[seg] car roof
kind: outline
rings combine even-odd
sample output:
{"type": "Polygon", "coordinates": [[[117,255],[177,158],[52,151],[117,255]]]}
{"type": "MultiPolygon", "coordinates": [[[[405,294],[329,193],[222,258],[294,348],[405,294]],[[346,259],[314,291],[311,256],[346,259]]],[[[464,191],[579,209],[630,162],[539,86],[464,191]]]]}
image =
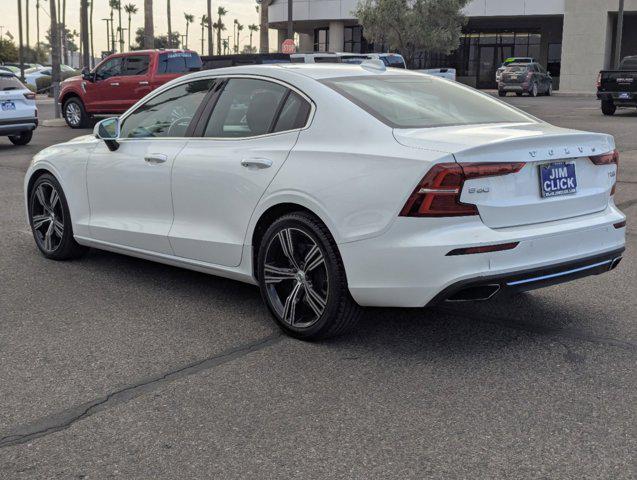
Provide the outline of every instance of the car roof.
{"type": "Polygon", "coordinates": [[[422,73],[414,72],[405,69],[384,67],[382,69],[366,68],[366,61],[361,64],[319,63],[285,63],[261,65],[252,65],[229,67],[210,70],[204,70],[191,74],[190,78],[196,78],[209,75],[213,72],[215,76],[234,74],[254,74],[280,76],[281,73],[286,72],[307,77],[318,80],[331,78],[361,76],[388,75],[409,75],[422,76],[422,73]]]}

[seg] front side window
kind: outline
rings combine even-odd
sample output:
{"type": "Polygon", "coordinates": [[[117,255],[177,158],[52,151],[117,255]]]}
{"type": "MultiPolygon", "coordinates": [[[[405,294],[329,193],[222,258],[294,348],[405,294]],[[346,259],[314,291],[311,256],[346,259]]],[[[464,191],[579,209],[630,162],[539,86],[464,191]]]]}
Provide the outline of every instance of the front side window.
{"type": "Polygon", "coordinates": [[[229,80],[222,91],[207,125],[204,137],[227,138],[248,137],[270,133],[279,109],[279,105],[287,93],[288,89],[282,85],[264,80],[241,78],[234,78],[229,80]]]}
{"type": "Polygon", "coordinates": [[[467,87],[441,79],[416,75],[393,75],[389,76],[363,76],[328,79],[321,81],[389,126],[396,128],[417,128],[488,123],[515,122],[534,122],[532,118],[486,95],[475,92],[467,87]]]}
{"type": "Polygon", "coordinates": [[[150,99],[126,117],[121,126],[121,138],[127,138],[184,137],[187,129],[194,115],[202,101],[214,83],[213,79],[206,79],[186,83],[172,88],[150,99]]]}
{"type": "Polygon", "coordinates": [[[122,76],[127,76],[144,75],[148,72],[149,62],[149,55],[136,55],[134,56],[129,56],[125,57],[123,66],[122,71],[122,76]]]}
{"type": "Polygon", "coordinates": [[[96,80],[104,80],[112,77],[121,75],[122,57],[117,57],[108,60],[97,68],[95,78],[96,76],[96,80]]]}
{"type": "Polygon", "coordinates": [[[157,73],[162,74],[187,73],[200,70],[202,66],[202,62],[198,54],[194,52],[167,52],[159,55],[157,73]]]}

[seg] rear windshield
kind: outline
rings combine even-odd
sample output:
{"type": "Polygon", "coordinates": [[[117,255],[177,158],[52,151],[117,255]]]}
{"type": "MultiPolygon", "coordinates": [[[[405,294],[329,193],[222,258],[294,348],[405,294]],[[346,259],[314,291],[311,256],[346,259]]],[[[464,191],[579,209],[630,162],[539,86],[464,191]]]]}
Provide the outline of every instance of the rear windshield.
{"type": "Polygon", "coordinates": [[[507,68],[506,66],[505,72],[509,73],[522,72],[526,72],[528,68],[527,66],[508,66],[507,68]]]}
{"type": "Polygon", "coordinates": [[[14,76],[2,75],[0,78],[0,91],[16,90],[25,88],[21,82],[14,76]]]}
{"type": "Polygon", "coordinates": [[[621,63],[620,70],[626,71],[629,70],[637,70],[637,57],[628,57],[630,58],[625,58],[621,63]]]}
{"type": "Polygon", "coordinates": [[[475,91],[465,86],[434,77],[414,75],[390,75],[386,76],[360,76],[328,79],[321,81],[389,126],[396,128],[418,128],[487,123],[516,122],[534,122],[532,118],[487,95],[475,91]]]}
{"type": "Polygon", "coordinates": [[[202,62],[198,54],[194,52],[167,52],[159,55],[159,62],[157,70],[157,73],[186,73],[200,70],[202,66],[202,62]]]}

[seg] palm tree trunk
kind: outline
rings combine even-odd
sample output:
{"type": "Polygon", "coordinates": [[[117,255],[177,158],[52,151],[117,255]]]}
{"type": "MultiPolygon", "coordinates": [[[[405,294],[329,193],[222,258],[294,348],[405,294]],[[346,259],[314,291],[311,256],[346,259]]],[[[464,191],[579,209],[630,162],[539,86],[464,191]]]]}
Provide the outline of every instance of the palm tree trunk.
{"type": "Polygon", "coordinates": [[[39,15],[39,11],[40,7],[39,0],[36,0],[36,37],[37,35],[36,44],[36,48],[39,47],[40,41],[40,28],[39,15]]]}
{"type": "Polygon", "coordinates": [[[30,35],[29,22],[30,24],[29,17],[29,0],[25,0],[25,4],[26,22],[26,46],[29,47],[30,45],[30,35]]]}
{"type": "Polygon", "coordinates": [[[62,27],[63,49],[63,54],[64,64],[68,65],[69,61],[68,52],[67,38],[66,31],[66,0],[63,0],[62,5],[62,10],[61,14],[62,18],[62,27]]]}
{"type": "Polygon", "coordinates": [[[168,36],[168,47],[172,49],[172,39],[171,18],[171,4],[170,0],[167,0],[167,16],[168,36]]]}
{"type": "Polygon", "coordinates": [[[185,44],[184,48],[188,48],[188,43],[189,27],[189,23],[190,22],[186,21],[186,29],[185,40],[185,44]]]}
{"type": "Polygon", "coordinates": [[[202,18],[201,25],[201,54],[203,57],[204,53],[204,47],[205,35],[204,33],[205,25],[202,18]]]}
{"type": "MultiPolygon", "coordinates": [[[[208,40],[207,44],[208,48],[208,55],[214,55],[213,44],[213,40],[212,17],[212,13],[211,0],[207,0],[207,18],[208,40]]],[[[202,48],[202,55],[203,53],[203,46],[202,48]]]]}
{"type": "Polygon", "coordinates": [[[90,48],[89,43],[88,20],[88,0],[81,0],[80,7],[80,31],[81,33],[80,44],[82,52],[81,59],[81,66],[89,68],[90,58],[89,60],[90,48]]]}
{"type": "Polygon", "coordinates": [[[222,20],[220,15],[218,19],[217,38],[217,54],[221,56],[221,28],[222,20]]]}
{"type": "MultiPolygon", "coordinates": [[[[59,85],[60,77],[60,53],[59,30],[56,14],[56,7],[55,0],[50,0],[50,12],[51,24],[50,31],[51,49],[52,71],[51,86],[54,87],[53,93],[57,95],[57,86],[59,85]]],[[[60,117],[59,105],[56,97],[54,98],[55,112],[55,117],[58,118],[60,117]]]]}
{"type": "Polygon", "coordinates": [[[120,53],[124,52],[124,42],[122,26],[122,7],[121,2],[120,2],[118,10],[118,17],[119,35],[120,53]]]}
{"type": "Polygon", "coordinates": [[[260,53],[269,53],[269,38],[268,15],[268,0],[264,0],[260,5],[260,53]]]}
{"type": "Polygon", "coordinates": [[[90,43],[91,67],[94,68],[95,66],[94,42],[93,20],[93,16],[94,4],[96,0],[90,0],[90,11],[89,15],[90,33],[90,43]]]}
{"type": "Polygon", "coordinates": [[[131,14],[129,14],[128,17],[128,50],[131,51],[131,14]]]}
{"type": "Polygon", "coordinates": [[[153,9],[153,0],[144,0],[144,49],[154,49],[154,32],[153,9]]]}
{"type": "Polygon", "coordinates": [[[111,34],[111,52],[114,53],[116,52],[115,43],[114,19],[114,15],[113,10],[111,7],[110,14],[111,34]]]}

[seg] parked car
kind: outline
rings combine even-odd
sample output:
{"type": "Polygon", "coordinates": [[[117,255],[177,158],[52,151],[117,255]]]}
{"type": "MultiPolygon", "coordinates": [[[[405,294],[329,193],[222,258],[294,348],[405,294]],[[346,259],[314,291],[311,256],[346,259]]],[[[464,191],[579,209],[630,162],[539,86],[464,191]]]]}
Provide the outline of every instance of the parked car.
{"type": "Polygon", "coordinates": [[[604,115],[613,115],[617,108],[637,107],[637,56],[626,56],[620,63],[619,70],[605,70],[600,72],[598,76],[597,87],[597,97],[601,102],[601,109],[604,115]]]}
{"type": "Polygon", "coordinates": [[[456,80],[456,68],[449,68],[445,67],[443,68],[421,69],[415,70],[416,72],[423,73],[454,81],[456,80]]]}
{"type": "Polygon", "coordinates": [[[16,67],[3,65],[4,66],[0,66],[0,70],[12,73],[17,76],[21,75],[20,74],[20,69],[16,67]]]}
{"type": "Polygon", "coordinates": [[[406,68],[406,64],[402,55],[393,53],[367,53],[363,54],[342,52],[312,52],[310,53],[298,53],[290,54],[290,59],[292,63],[335,63],[360,64],[367,60],[381,60],[386,66],[396,68],[406,68]]]}
{"type": "Polygon", "coordinates": [[[502,73],[509,64],[516,63],[520,64],[531,63],[535,63],[534,57],[509,57],[504,61],[500,67],[496,70],[495,77],[496,84],[500,82],[500,78],[502,73]]]}
{"type": "Polygon", "coordinates": [[[52,75],[52,71],[51,67],[44,67],[42,68],[32,68],[25,70],[25,83],[35,88],[37,87],[36,82],[38,78],[43,77],[49,77],[52,75]]]}
{"type": "Polygon", "coordinates": [[[92,116],[98,114],[116,114],[124,112],[144,96],[165,83],[189,72],[200,70],[203,65],[198,53],[187,50],[145,50],[107,56],[93,71],[84,70],[82,75],[70,78],[62,82],[59,96],[63,114],[67,124],[72,128],[83,128],[87,126],[92,116]]]}
{"type": "Polygon", "coordinates": [[[550,96],[553,88],[551,75],[538,63],[528,63],[522,64],[512,63],[506,67],[498,84],[498,90],[499,96],[504,97],[509,92],[513,92],[520,96],[527,92],[530,96],[535,97],[540,94],[544,94],[550,96]]]}
{"type": "Polygon", "coordinates": [[[613,136],[554,127],[491,97],[461,84],[404,70],[386,69],[380,61],[370,65],[342,65],[331,69],[314,65],[255,65],[200,71],[158,88],[119,118],[104,119],[95,126],[94,134],[47,148],[33,158],[24,182],[29,221],[36,245],[45,257],[59,261],[79,255],[90,246],[257,284],[276,323],[292,336],[312,340],[338,334],[354,324],[362,306],[420,307],[447,300],[489,299],[502,290],[516,292],[610,271],[620,262],[625,243],[625,217],[613,202],[618,160],[613,136]]]}
{"type": "Polygon", "coordinates": [[[35,94],[22,84],[18,78],[12,73],[4,71],[0,71],[0,136],[7,136],[14,145],[26,145],[32,140],[33,131],[38,127],[38,114],[35,102],[35,94]]]}

